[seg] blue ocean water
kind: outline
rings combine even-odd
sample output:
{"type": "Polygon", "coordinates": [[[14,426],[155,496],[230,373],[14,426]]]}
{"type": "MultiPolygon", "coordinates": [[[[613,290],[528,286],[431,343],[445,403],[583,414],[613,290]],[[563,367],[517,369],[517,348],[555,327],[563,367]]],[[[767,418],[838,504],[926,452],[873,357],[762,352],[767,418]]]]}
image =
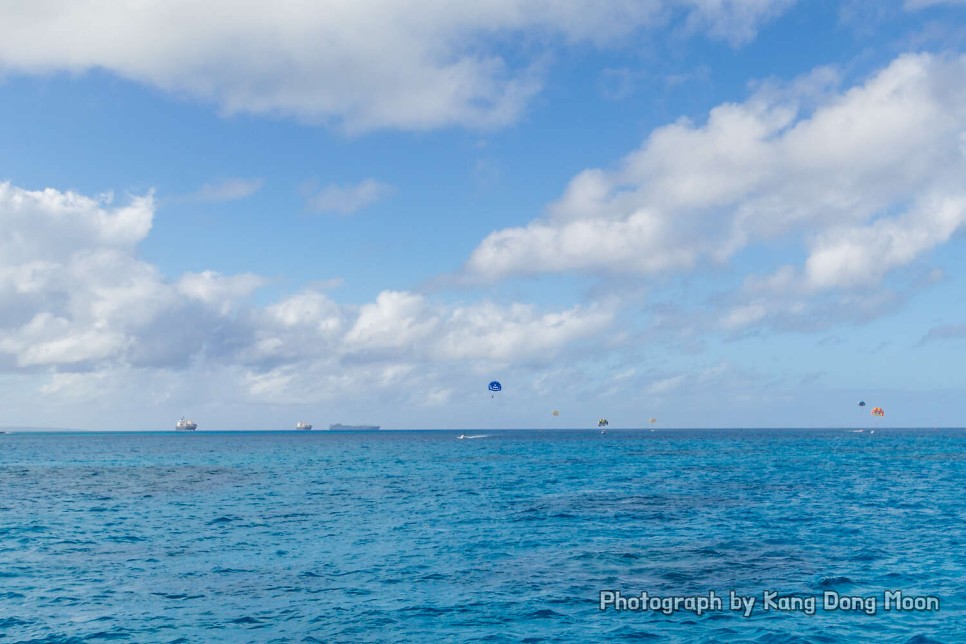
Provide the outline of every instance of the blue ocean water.
{"type": "Polygon", "coordinates": [[[23,433],[0,435],[0,641],[269,642],[608,642],[639,639],[666,642],[966,642],[966,432],[959,430],[777,430],[479,431],[477,439],[457,440],[460,431],[108,433],[23,433]],[[699,612],[676,597],[714,597],[722,597],[724,606],[699,612]],[[749,616],[729,606],[729,593],[756,599],[749,616]],[[601,590],[619,592],[626,605],[601,609],[601,590]],[[898,591],[907,603],[886,609],[886,594],[898,591]],[[634,605],[644,591],[655,604],[634,605]],[[840,608],[848,597],[858,597],[853,608],[840,608]]]}

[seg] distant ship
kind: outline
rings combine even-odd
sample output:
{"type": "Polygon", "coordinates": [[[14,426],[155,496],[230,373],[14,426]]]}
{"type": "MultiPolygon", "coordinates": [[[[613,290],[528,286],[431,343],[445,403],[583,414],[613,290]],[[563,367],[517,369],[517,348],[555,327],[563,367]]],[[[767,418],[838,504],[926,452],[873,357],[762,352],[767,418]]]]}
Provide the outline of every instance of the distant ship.
{"type": "Polygon", "coordinates": [[[380,429],[380,425],[346,425],[339,423],[329,425],[329,430],[342,431],[376,431],[380,429]]]}
{"type": "Polygon", "coordinates": [[[300,420],[295,427],[296,430],[307,431],[312,429],[312,424],[300,420]]]}
{"type": "Polygon", "coordinates": [[[176,430],[181,431],[193,431],[197,429],[197,423],[191,420],[182,417],[176,424],[176,430]]]}

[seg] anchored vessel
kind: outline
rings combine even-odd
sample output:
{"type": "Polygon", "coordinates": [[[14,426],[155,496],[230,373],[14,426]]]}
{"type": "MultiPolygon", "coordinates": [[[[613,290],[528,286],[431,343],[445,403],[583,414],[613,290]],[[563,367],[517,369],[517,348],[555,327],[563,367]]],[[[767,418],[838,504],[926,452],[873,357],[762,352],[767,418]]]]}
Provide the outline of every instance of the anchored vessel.
{"type": "Polygon", "coordinates": [[[339,423],[329,425],[329,430],[342,431],[376,431],[380,429],[380,425],[346,425],[339,423]]]}
{"type": "Polygon", "coordinates": [[[307,431],[312,429],[312,424],[311,424],[301,420],[296,424],[295,429],[298,430],[307,431]]]}
{"type": "Polygon", "coordinates": [[[197,423],[191,420],[182,417],[176,424],[176,430],[181,431],[193,431],[197,429],[197,423]]]}

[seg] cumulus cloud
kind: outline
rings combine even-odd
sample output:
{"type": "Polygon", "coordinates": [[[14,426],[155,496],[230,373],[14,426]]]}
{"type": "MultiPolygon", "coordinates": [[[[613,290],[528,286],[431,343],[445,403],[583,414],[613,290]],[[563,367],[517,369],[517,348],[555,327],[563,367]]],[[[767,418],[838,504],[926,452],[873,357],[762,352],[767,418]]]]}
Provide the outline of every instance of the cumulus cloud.
{"type": "Polygon", "coordinates": [[[110,195],[96,198],[54,190],[31,191],[0,183],[0,371],[50,375],[34,392],[65,402],[76,401],[79,392],[91,393],[95,383],[133,395],[127,379],[148,383],[156,401],[204,397],[209,386],[218,389],[216,395],[249,403],[280,404],[356,399],[376,391],[432,407],[447,399],[455,378],[472,378],[490,368],[545,363],[572,345],[595,336],[611,325],[616,311],[606,307],[577,307],[551,312],[520,304],[443,304],[411,291],[386,291],[363,305],[339,303],[314,286],[265,306],[256,306],[249,297],[267,281],[253,274],[223,275],[210,271],[190,272],[171,279],[137,257],[137,246],[149,232],[155,208],[151,197],[134,197],[117,206],[110,195]],[[166,372],[189,374],[181,381],[165,377],[166,372]]]}
{"type": "Polygon", "coordinates": [[[345,215],[351,214],[383,199],[392,194],[393,188],[389,185],[370,178],[354,185],[340,185],[332,184],[327,186],[308,198],[308,206],[311,211],[319,213],[335,213],[345,215]]]}
{"type": "Polygon", "coordinates": [[[372,302],[356,307],[337,304],[323,293],[306,291],[257,312],[258,336],[246,356],[248,364],[268,364],[315,357],[355,364],[370,363],[405,365],[460,364],[505,364],[548,361],[573,343],[594,336],[609,327],[614,320],[615,308],[605,306],[577,307],[555,312],[541,312],[532,306],[520,304],[502,306],[487,302],[458,305],[440,305],[415,292],[384,291],[372,302]]]}
{"type": "MultiPolygon", "coordinates": [[[[840,91],[835,89],[836,74],[824,68],[784,88],[765,84],[745,102],[718,105],[702,125],[683,120],[655,130],[639,149],[626,156],[615,170],[588,169],[573,178],[560,200],[551,205],[546,216],[527,225],[493,232],[472,252],[464,271],[471,280],[495,280],[518,275],[571,271],[642,276],[687,272],[728,263],[744,251],[777,242],[798,245],[805,257],[804,266],[779,265],[771,279],[754,280],[748,291],[793,292],[804,297],[823,291],[874,286],[893,270],[907,266],[950,239],[966,222],[966,192],[961,181],[966,165],[966,58],[904,54],[863,83],[840,91]]],[[[728,315],[728,325],[754,324],[772,311],[771,304],[752,301],[740,305],[728,315]]]]}
{"type": "Polygon", "coordinates": [[[207,342],[198,331],[232,310],[232,302],[248,296],[262,281],[254,276],[221,277],[212,273],[185,276],[177,283],[171,283],[153,266],[136,258],[136,246],[149,234],[155,208],[152,196],[131,198],[126,205],[114,206],[111,194],[96,198],[50,189],[31,192],[3,182],[0,186],[0,317],[0,351],[14,365],[23,368],[46,366],[89,371],[102,364],[146,364],[183,362],[207,342]]]}
{"type": "Polygon", "coordinates": [[[663,27],[671,20],[732,43],[749,41],[759,26],[789,4],[749,0],[619,0],[605,3],[582,0],[481,0],[472,6],[440,0],[342,2],[331,0],[309,3],[285,0],[271,4],[217,0],[201,3],[185,0],[139,2],[37,0],[27,3],[6,3],[0,6],[0,70],[28,73],[100,69],[177,94],[217,103],[224,111],[291,116],[310,122],[332,124],[353,132],[382,128],[425,129],[456,125],[480,128],[500,127],[517,119],[528,101],[541,87],[539,62],[546,47],[583,43],[607,46],[643,28],[663,27]]]}
{"type": "Polygon", "coordinates": [[[818,236],[812,246],[812,251],[806,263],[805,276],[807,285],[813,288],[844,287],[857,287],[875,285],[893,268],[906,265],[925,252],[948,241],[954,232],[966,222],[966,194],[919,200],[915,207],[904,215],[863,226],[832,228],[818,236]]]}
{"type": "Polygon", "coordinates": [[[0,186],[0,202],[3,206],[4,229],[0,241],[5,265],[18,266],[31,263],[56,261],[80,247],[96,247],[107,250],[129,251],[147,235],[151,228],[153,215],[153,199],[151,195],[135,198],[126,206],[110,209],[114,195],[107,194],[94,198],[71,192],[62,192],[51,189],[36,192],[24,191],[4,181],[0,186]]]}
{"type": "MultiPolygon", "coordinates": [[[[591,342],[612,327],[617,310],[605,307],[576,307],[549,312],[521,304],[503,306],[486,302],[454,305],[437,303],[416,292],[383,291],[373,301],[359,306],[341,305],[320,292],[307,290],[253,313],[253,337],[248,346],[238,352],[235,363],[245,376],[237,384],[246,399],[274,403],[305,404],[322,401],[344,405],[378,396],[382,408],[433,409],[454,398],[465,401],[468,392],[482,392],[486,382],[497,372],[505,375],[548,368],[563,354],[570,355],[582,342],[591,342]]],[[[371,405],[358,408],[359,414],[371,409],[371,405]]]]}

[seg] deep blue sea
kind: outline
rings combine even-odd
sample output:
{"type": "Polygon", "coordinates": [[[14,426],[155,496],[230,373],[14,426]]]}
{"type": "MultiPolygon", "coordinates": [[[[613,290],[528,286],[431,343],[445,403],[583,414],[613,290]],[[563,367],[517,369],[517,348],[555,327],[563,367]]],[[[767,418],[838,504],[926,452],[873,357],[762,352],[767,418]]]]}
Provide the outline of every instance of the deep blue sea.
{"type": "Polygon", "coordinates": [[[461,431],[106,433],[16,433],[0,435],[0,642],[369,642],[610,642],[639,639],[660,642],[966,642],[966,430],[737,430],[476,431],[474,439],[458,440],[461,431]],[[730,594],[754,602],[748,615],[730,606],[730,594]]]}

